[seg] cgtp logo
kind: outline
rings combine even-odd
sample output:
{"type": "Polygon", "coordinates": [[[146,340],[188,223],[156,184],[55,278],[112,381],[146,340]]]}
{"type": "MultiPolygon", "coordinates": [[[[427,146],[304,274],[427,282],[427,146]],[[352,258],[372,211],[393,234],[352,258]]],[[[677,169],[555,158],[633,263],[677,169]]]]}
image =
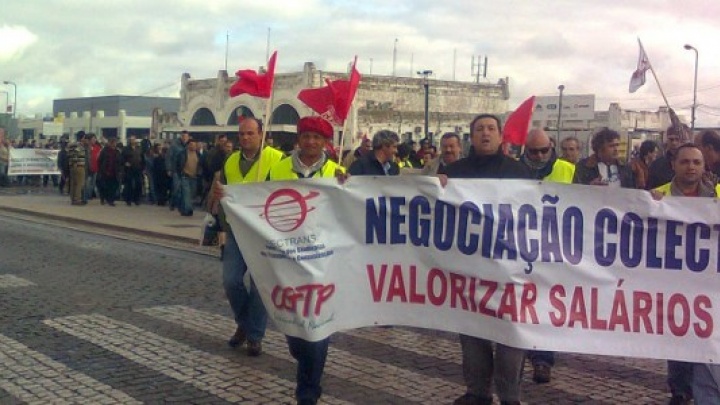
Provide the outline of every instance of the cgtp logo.
{"type": "Polygon", "coordinates": [[[292,313],[296,313],[300,305],[302,305],[302,311],[301,316],[308,317],[310,313],[310,309],[314,301],[313,312],[315,316],[319,315],[323,304],[329,300],[335,291],[335,284],[326,285],[320,284],[308,284],[295,287],[287,287],[275,286],[272,292],[272,301],[275,307],[280,310],[285,310],[292,313]]]}
{"type": "Polygon", "coordinates": [[[293,231],[301,226],[309,213],[316,208],[308,205],[307,201],[319,195],[317,191],[310,191],[307,195],[303,195],[295,189],[280,189],[269,195],[264,205],[259,207],[263,208],[263,213],[261,215],[271,227],[280,232],[289,232],[293,231]]]}

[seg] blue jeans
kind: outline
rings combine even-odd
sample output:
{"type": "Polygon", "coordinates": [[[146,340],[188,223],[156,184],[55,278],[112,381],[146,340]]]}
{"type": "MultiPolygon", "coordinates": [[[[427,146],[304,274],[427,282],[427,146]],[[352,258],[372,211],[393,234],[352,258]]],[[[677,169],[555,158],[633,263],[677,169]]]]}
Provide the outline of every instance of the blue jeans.
{"type": "Polygon", "coordinates": [[[694,364],[693,373],[693,389],[694,403],[697,405],[713,405],[720,404],[720,365],[716,364],[699,364],[694,364]]]}
{"type": "Polygon", "coordinates": [[[154,171],[150,170],[146,170],[147,177],[148,183],[148,188],[147,201],[150,203],[155,203],[157,200],[156,192],[155,188],[154,171]]]}
{"type": "Polygon", "coordinates": [[[180,177],[177,173],[173,172],[172,175],[172,180],[170,200],[170,205],[172,208],[179,207],[180,203],[181,186],[180,177]]]}
{"type": "Polygon", "coordinates": [[[669,360],[667,362],[667,370],[668,374],[667,381],[673,396],[680,395],[690,398],[692,392],[693,382],[693,373],[694,363],[669,360]]]}
{"type": "Polygon", "coordinates": [[[237,326],[244,330],[250,342],[259,342],[264,337],[267,323],[267,314],[256,285],[251,279],[249,292],[244,283],[243,279],[248,268],[231,230],[227,234],[223,258],[223,284],[227,298],[233,311],[237,326]]]}
{"type": "Polygon", "coordinates": [[[527,355],[531,362],[533,366],[540,364],[544,364],[550,367],[553,367],[555,363],[554,352],[548,351],[528,351],[527,355]]]}
{"type": "Polygon", "coordinates": [[[193,178],[185,176],[181,176],[180,181],[180,192],[181,196],[178,208],[181,214],[188,215],[192,214],[193,210],[193,198],[195,191],[197,183],[197,178],[193,178]]]}
{"type": "Polygon", "coordinates": [[[286,336],[291,355],[298,361],[296,379],[297,384],[295,394],[298,401],[310,399],[316,401],[319,399],[322,393],[322,389],[320,385],[327,356],[329,344],[329,338],[324,339],[316,342],[310,342],[303,339],[291,336],[286,336]]]}
{"type": "Polygon", "coordinates": [[[86,180],[86,182],[84,192],[84,201],[88,201],[91,199],[96,187],[96,181],[97,173],[87,173],[86,180]]]}

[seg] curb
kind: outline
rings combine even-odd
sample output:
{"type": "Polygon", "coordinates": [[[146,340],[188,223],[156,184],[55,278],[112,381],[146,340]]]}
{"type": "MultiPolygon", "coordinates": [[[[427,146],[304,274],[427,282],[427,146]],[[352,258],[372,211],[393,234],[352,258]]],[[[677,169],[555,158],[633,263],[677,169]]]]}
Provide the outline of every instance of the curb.
{"type": "Polygon", "coordinates": [[[134,228],[108,224],[90,220],[81,219],[58,215],[49,214],[26,209],[4,206],[0,206],[0,211],[5,211],[25,215],[29,215],[35,217],[61,221],[73,224],[98,227],[121,232],[146,236],[176,242],[194,244],[198,243],[197,239],[146,230],[141,230],[134,228]]]}

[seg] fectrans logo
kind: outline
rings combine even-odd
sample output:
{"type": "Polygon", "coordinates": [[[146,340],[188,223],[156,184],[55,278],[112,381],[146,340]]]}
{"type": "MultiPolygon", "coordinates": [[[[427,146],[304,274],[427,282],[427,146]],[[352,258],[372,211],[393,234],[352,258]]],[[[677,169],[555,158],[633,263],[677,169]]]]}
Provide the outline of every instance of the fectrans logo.
{"type": "Polygon", "coordinates": [[[308,201],[318,196],[319,192],[311,191],[304,195],[294,189],[286,189],[278,190],[269,195],[264,205],[259,207],[263,209],[263,213],[261,215],[272,228],[280,232],[290,232],[296,230],[303,224],[307,217],[308,213],[314,211],[315,207],[308,204],[308,201]]]}

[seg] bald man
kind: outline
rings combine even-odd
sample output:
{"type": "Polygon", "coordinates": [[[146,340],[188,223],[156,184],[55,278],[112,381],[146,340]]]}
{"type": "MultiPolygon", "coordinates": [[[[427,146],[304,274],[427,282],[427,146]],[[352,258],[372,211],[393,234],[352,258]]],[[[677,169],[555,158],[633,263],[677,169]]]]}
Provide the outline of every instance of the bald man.
{"type": "Polygon", "coordinates": [[[558,158],[552,146],[549,136],[541,129],[532,129],[528,134],[523,155],[520,158],[521,162],[527,166],[533,174],[533,178],[541,180],[571,184],[574,175],[575,167],[573,164],[558,158]]]}

